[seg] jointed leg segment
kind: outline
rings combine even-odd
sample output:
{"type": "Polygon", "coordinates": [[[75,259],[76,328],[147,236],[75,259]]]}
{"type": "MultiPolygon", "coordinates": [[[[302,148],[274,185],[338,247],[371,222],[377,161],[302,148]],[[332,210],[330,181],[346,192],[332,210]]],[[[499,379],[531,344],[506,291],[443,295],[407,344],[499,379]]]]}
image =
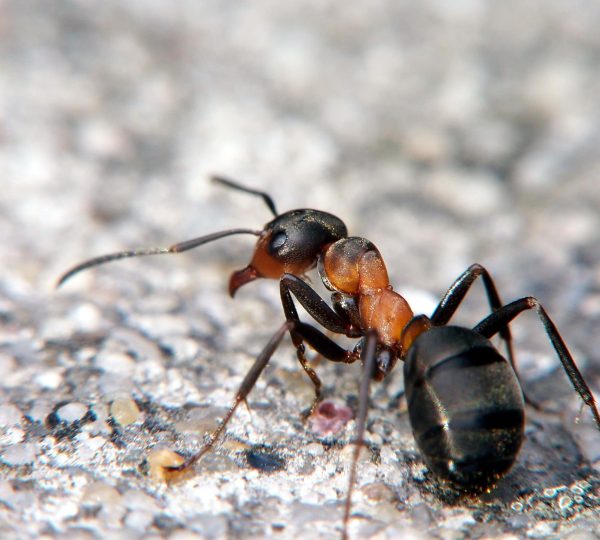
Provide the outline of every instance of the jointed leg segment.
{"type": "Polygon", "coordinates": [[[324,357],[332,361],[350,363],[354,362],[358,358],[353,353],[342,348],[312,325],[307,324],[300,321],[292,296],[293,294],[316,322],[328,330],[340,334],[346,334],[350,325],[339,316],[309,285],[299,278],[291,274],[284,274],[280,281],[280,291],[282,304],[286,318],[291,323],[290,334],[293,343],[296,348],[297,357],[302,367],[313,383],[315,391],[315,397],[309,410],[308,415],[312,413],[321,399],[321,392],[322,384],[318,376],[306,359],[304,342],[307,342],[316,351],[324,357]]]}
{"type": "MultiPolygon", "coordinates": [[[[502,308],[503,304],[501,300],[493,279],[485,267],[479,264],[475,263],[468,268],[450,287],[442,299],[431,317],[431,322],[436,326],[441,326],[446,325],[461,304],[470,288],[478,277],[482,278],[484,287],[486,292],[490,308],[493,313],[502,308]]],[[[507,357],[513,369],[518,377],[518,371],[516,366],[511,333],[508,324],[499,328],[497,332],[505,344],[506,348],[507,357]]],[[[542,408],[539,405],[534,399],[530,398],[527,392],[523,391],[525,401],[531,406],[538,410],[542,408]]]]}
{"type": "MultiPolygon", "coordinates": [[[[494,282],[490,274],[482,265],[475,263],[468,268],[449,288],[437,307],[430,319],[434,326],[443,326],[447,324],[462,302],[476,279],[481,276],[484,285],[491,311],[493,312],[501,308],[503,305],[498,293],[494,282]]],[[[498,331],[499,335],[504,341],[506,345],[508,358],[513,368],[515,367],[511,333],[509,327],[505,326],[498,331]]]]}
{"type": "Polygon", "coordinates": [[[276,332],[261,352],[248,372],[245,376],[237,392],[233,403],[218,427],[212,432],[207,443],[196,453],[191,456],[181,465],[174,467],[165,467],[169,472],[177,475],[185,471],[191,467],[202,457],[211,450],[233,416],[239,404],[245,400],[267,365],[284,336],[292,327],[292,323],[286,321],[276,332]]]}
{"type": "Polygon", "coordinates": [[[537,299],[530,296],[514,301],[491,314],[477,325],[473,330],[488,338],[496,334],[517,316],[527,310],[534,309],[537,313],[572,385],[586,405],[590,408],[597,426],[600,430],[600,415],[594,398],[557,328],[537,299]]]}

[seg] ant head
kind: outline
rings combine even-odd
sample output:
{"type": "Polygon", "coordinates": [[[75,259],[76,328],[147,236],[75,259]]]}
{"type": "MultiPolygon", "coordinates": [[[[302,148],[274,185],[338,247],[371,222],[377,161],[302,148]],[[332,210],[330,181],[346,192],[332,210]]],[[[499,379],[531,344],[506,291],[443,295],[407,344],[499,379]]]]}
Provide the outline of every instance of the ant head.
{"type": "Polygon", "coordinates": [[[277,279],[285,273],[300,275],[314,267],[320,255],[326,246],[348,235],[345,224],[338,218],[328,213],[310,209],[301,209],[287,212],[280,215],[270,222],[266,224],[256,245],[253,257],[250,263],[247,267],[232,274],[229,285],[229,290],[231,297],[243,285],[260,277],[277,279]]]}

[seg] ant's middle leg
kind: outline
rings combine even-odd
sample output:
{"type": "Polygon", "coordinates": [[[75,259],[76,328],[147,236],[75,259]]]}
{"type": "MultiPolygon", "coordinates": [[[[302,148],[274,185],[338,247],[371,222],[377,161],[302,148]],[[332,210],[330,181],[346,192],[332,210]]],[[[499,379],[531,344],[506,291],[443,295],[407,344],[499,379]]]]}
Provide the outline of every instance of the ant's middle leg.
{"type": "Polygon", "coordinates": [[[337,313],[305,282],[296,276],[285,273],[280,280],[280,295],[286,319],[294,324],[290,330],[290,336],[295,347],[298,360],[314,386],[315,397],[306,416],[310,416],[321,399],[322,384],[314,369],[310,366],[306,358],[304,342],[308,342],[316,351],[329,360],[350,362],[351,354],[340,347],[312,326],[302,323],[299,318],[292,296],[293,294],[314,320],[330,331],[340,334],[347,334],[350,325],[337,313]]]}
{"type": "MultiPolygon", "coordinates": [[[[493,280],[486,268],[479,264],[475,263],[462,273],[449,288],[435,310],[430,319],[434,326],[443,326],[447,324],[462,302],[476,279],[481,276],[491,310],[493,312],[501,308],[503,304],[500,298],[493,280]]],[[[511,333],[508,325],[499,330],[499,335],[505,342],[510,363],[514,366],[514,359],[511,333]]]]}

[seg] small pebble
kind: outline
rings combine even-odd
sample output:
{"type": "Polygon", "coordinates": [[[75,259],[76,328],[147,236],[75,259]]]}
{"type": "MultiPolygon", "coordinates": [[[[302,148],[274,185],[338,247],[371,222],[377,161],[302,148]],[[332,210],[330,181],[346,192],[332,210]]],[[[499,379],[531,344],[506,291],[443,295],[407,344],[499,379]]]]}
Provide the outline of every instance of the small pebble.
{"type": "Polygon", "coordinates": [[[35,461],[36,453],[36,445],[29,443],[24,443],[22,444],[16,444],[9,447],[2,453],[1,458],[3,462],[10,466],[20,466],[32,463],[35,461]]]}
{"type": "Polygon", "coordinates": [[[82,500],[85,504],[96,505],[94,504],[107,505],[112,505],[120,502],[121,496],[117,489],[102,481],[97,481],[87,486],[84,491],[82,500]]]}
{"type": "Polygon", "coordinates": [[[110,406],[110,413],[115,422],[123,426],[127,426],[137,421],[140,417],[140,411],[133,399],[129,397],[124,397],[122,398],[118,398],[113,401],[110,406]]]}
{"type": "Polygon", "coordinates": [[[390,487],[385,484],[381,482],[373,482],[362,487],[361,490],[364,495],[369,499],[374,502],[390,502],[395,500],[395,495],[393,491],[390,487]]]}
{"type": "Polygon", "coordinates": [[[39,335],[44,341],[61,340],[65,340],[70,339],[75,332],[75,329],[71,321],[69,321],[63,317],[58,317],[54,318],[50,318],[44,321],[40,329],[39,335]]]}
{"type": "Polygon", "coordinates": [[[130,489],[123,493],[122,500],[126,508],[132,511],[140,510],[143,511],[154,511],[158,510],[158,506],[156,500],[144,492],[136,489],[130,489]]]}
{"type": "Polygon", "coordinates": [[[13,356],[9,354],[4,352],[0,352],[0,373],[14,373],[17,369],[17,364],[13,356]]]}
{"type": "Polygon", "coordinates": [[[88,406],[82,403],[78,402],[71,402],[59,408],[56,412],[56,414],[59,420],[66,423],[71,423],[82,420],[88,411],[88,406]]]}
{"type": "Polygon", "coordinates": [[[15,496],[15,492],[11,484],[6,480],[0,480],[0,501],[10,508],[14,508],[15,496]]]}
{"type": "Polygon", "coordinates": [[[185,460],[181,455],[171,450],[163,448],[159,449],[153,449],[148,455],[147,459],[149,466],[149,473],[151,478],[155,481],[168,481],[177,478],[177,472],[171,472],[164,467],[176,467],[182,464],[185,460]]]}
{"type": "Polygon", "coordinates": [[[204,540],[207,536],[200,535],[195,533],[191,531],[181,530],[177,530],[168,536],[169,540],[204,540]]]}
{"type": "Polygon", "coordinates": [[[129,528],[131,528],[141,532],[149,528],[152,523],[154,519],[152,512],[141,510],[134,510],[128,514],[125,520],[125,525],[129,528]]]}
{"type": "Polygon", "coordinates": [[[246,460],[251,467],[265,472],[272,472],[285,469],[286,464],[285,460],[269,450],[257,448],[246,450],[246,460]]]}
{"type": "Polygon", "coordinates": [[[10,445],[17,444],[23,441],[26,432],[22,429],[15,426],[5,429],[4,435],[0,436],[0,444],[5,445],[10,445]]]}
{"type": "Polygon", "coordinates": [[[73,323],[75,327],[81,331],[90,333],[98,331],[101,329],[102,319],[102,315],[99,309],[94,305],[89,303],[85,303],[78,306],[69,313],[69,318],[73,323]]]}
{"type": "Polygon", "coordinates": [[[94,365],[105,372],[126,377],[131,377],[134,373],[136,364],[130,355],[120,352],[101,352],[94,360],[94,365]]]}
{"type": "Polygon", "coordinates": [[[43,423],[48,416],[52,411],[53,406],[49,403],[41,401],[37,401],[39,402],[34,403],[32,407],[27,414],[27,417],[33,422],[38,422],[43,423]]]}
{"type": "Polygon", "coordinates": [[[97,453],[106,442],[105,438],[100,436],[92,437],[87,432],[83,432],[75,436],[79,443],[77,450],[78,457],[83,461],[90,461],[97,453]]]}
{"type": "Polygon", "coordinates": [[[59,369],[51,369],[45,370],[35,376],[34,381],[36,384],[45,389],[52,390],[56,390],[63,382],[63,371],[60,367],[59,369]]]}
{"type": "Polygon", "coordinates": [[[558,503],[560,510],[564,511],[571,507],[573,503],[572,499],[568,496],[563,496],[559,498],[558,503]]]}
{"type": "Polygon", "coordinates": [[[0,406],[0,427],[6,427],[18,425],[21,423],[22,415],[21,411],[13,404],[5,404],[0,406]]]}

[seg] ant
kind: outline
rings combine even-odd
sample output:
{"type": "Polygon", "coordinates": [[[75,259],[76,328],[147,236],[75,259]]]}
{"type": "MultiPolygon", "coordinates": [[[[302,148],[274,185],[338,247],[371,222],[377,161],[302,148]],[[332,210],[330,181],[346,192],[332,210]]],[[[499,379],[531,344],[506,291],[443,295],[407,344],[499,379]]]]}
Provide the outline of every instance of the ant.
{"type": "Polygon", "coordinates": [[[381,381],[393,370],[398,360],[402,360],[409,417],[415,439],[427,465],[435,475],[461,491],[477,493],[490,488],[512,467],[524,439],[525,399],[516,371],[509,323],[522,312],[535,310],[572,385],[593,414],[596,425],[600,430],[600,415],[593,396],[555,325],[537,299],[525,297],[503,305],[490,273],[481,264],[473,264],[454,281],[431,316],[414,315],[407,301],[392,289],[382,256],[373,243],[361,237],[349,237],[344,223],[332,214],[312,209],[298,209],[278,214],[271,196],[222,177],[213,177],[214,181],[233,189],[261,197],[275,218],[260,230],[238,228],[223,231],[175,244],[170,247],[124,251],[93,258],[77,265],[61,276],[58,286],[80,271],[118,259],[156,254],[179,253],[231,235],[250,234],[259,237],[250,264],[230,276],[229,291],[232,298],[240,287],[259,278],[278,279],[285,321],[270,339],[243,380],[228,412],[202,448],[180,464],[164,466],[165,477],[172,478],[192,469],[193,465],[214,446],[240,403],[244,402],[286,333],[290,335],[298,360],[314,386],[315,396],[308,414],[313,412],[321,397],[321,381],[306,359],[305,343],[329,361],[351,364],[359,360],[363,365],[363,375],[360,383],[356,438],[344,511],[343,535],[346,539],[351,510],[351,500],[360,449],[364,443],[370,380],[381,381]],[[472,328],[448,325],[475,280],[481,277],[492,313],[472,328]],[[359,339],[354,349],[344,349],[315,326],[299,320],[294,297],[319,326],[332,333],[359,339]],[[316,266],[326,288],[331,291],[331,306],[301,277],[316,266]],[[497,333],[506,346],[506,357],[500,354],[490,341],[497,333]]]}

